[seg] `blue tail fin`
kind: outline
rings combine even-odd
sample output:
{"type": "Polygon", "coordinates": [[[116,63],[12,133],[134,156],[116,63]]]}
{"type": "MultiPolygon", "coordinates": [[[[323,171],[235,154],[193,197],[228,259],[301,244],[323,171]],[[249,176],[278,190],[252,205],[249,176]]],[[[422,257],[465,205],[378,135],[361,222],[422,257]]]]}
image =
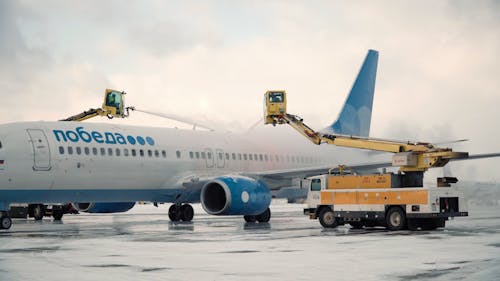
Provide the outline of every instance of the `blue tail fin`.
{"type": "Polygon", "coordinates": [[[369,137],[371,118],[375,84],[378,58],[378,52],[374,50],[369,50],[364,62],[355,81],[344,105],[337,119],[333,124],[322,130],[325,132],[344,135],[350,135],[364,137],[369,137]]]}

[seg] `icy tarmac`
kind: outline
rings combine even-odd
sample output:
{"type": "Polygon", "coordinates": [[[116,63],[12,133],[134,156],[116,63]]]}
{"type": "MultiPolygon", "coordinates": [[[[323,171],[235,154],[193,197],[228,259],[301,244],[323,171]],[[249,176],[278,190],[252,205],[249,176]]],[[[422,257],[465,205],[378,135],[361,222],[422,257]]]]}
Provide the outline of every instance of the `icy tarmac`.
{"type": "Polygon", "coordinates": [[[331,230],[323,230],[317,221],[312,221],[302,215],[303,205],[272,203],[273,218],[269,224],[245,224],[241,217],[216,217],[207,215],[195,204],[195,218],[192,223],[170,223],[167,216],[168,205],[162,205],[158,208],[148,205],[140,205],[125,214],[97,215],[88,214],[66,215],[59,224],[47,218],[40,222],[30,220],[15,220],[11,230],[0,232],[0,280],[160,280],[397,280],[500,280],[500,217],[498,208],[480,209],[470,209],[470,216],[449,221],[445,230],[413,232],[406,231],[390,232],[381,229],[353,230],[346,226],[331,230]]]}

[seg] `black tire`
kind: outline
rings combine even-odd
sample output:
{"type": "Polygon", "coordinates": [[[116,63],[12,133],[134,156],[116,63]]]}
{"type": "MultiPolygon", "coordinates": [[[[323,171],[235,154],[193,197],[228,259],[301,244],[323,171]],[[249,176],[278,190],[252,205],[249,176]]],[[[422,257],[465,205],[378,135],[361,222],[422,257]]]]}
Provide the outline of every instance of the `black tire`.
{"type": "Polygon", "coordinates": [[[10,229],[11,225],[12,225],[12,221],[10,217],[6,216],[4,216],[0,218],[0,229],[10,229]]]}
{"type": "Polygon", "coordinates": [[[421,226],[422,230],[434,230],[438,227],[437,224],[438,221],[434,219],[428,219],[424,221],[421,226]]]}
{"type": "Polygon", "coordinates": [[[61,209],[56,209],[52,211],[52,215],[55,221],[60,221],[62,218],[64,214],[64,211],[61,209]]]}
{"type": "Polygon", "coordinates": [[[174,204],[170,206],[168,213],[169,218],[172,222],[176,222],[180,220],[181,217],[180,208],[178,204],[174,204]]]}
{"type": "Polygon", "coordinates": [[[321,225],[326,228],[334,228],[338,226],[337,220],[334,215],[334,212],[329,208],[323,208],[320,212],[319,216],[319,220],[321,225]]]}
{"type": "Polygon", "coordinates": [[[188,222],[192,221],[192,220],[194,216],[194,211],[191,205],[189,204],[183,204],[180,208],[180,219],[183,221],[188,222]]]}
{"type": "Polygon", "coordinates": [[[43,219],[43,218],[45,214],[45,209],[44,205],[40,204],[35,204],[33,208],[33,215],[34,219],[38,221],[43,219]]]}
{"type": "Polygon", "coordinates": [[[271,212],[269,208],[267,208],[264,212],[256,216],[256,220],[260,223],[266,223],[270,221],[271,216],[271,212]]]}
{"type": "Polygon", "coordinates": [[[364,223],[362,222],[349,222],[349,223],[352,227],[354,229],[362,229],[364,227],[364,223]]]}
{"type": "Polygon", "coordinates": [[[404,229],[406,225],[406,216],[402,209],[399,207],[390,207],[386,215],[386,221],[387,229],[391,230],[392,231],[396,231],[404,229]]]}
{"type": "Polygon", "coordinates": [[[417,231],[420,226],[420,224],[419,224],[417,219],[408,219],[407,222],[407,226],[410,231],[417,231]]]}
{"type": "Polygon", "coordinates": [[[250,223],[255,223],[257,220],[256,216],[252,215],[245,215],[244,218],[245,222],[250,223]]]}

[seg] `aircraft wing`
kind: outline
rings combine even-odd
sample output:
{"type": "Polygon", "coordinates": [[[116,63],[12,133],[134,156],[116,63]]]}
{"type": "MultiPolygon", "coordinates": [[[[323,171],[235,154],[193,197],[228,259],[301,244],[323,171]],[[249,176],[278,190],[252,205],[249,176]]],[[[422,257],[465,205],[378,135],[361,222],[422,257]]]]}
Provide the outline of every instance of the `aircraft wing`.
{"type": "MultiPolygon", "coordinates": [[[[279,189],[284,186],[290,186],[292,182],[284,183],[288,180],[307,177],[322,174],[326,174],[333,166],[321,166],[319,167],[304,168],[281,170],[276,170],[253,173],[245,173],[244,175],[264,181],[269,188],[273,190],[279,189]]],[[[377,169],[394,167],[391,162],[385,161],[387,162],[377,162],[351,165],[347,166],[350,169],[361,174],[365,172],[372,172],[377,169]]],[[[479,154],[471,155],[467,158],[459,159],[453,159],[450,161],[458,161],[482,159],[500,157],[500,153],[487,153],[485,154],[479,154]]],[[[334,168],[335,172],[338,168],[334,168]]]]}
{"type": "MultiPolygon", "coordinates": [[[[328,171],[332,169],[332,166],[318,166],[320,167],[300,168],[296,169],[278,170],[268,171],[256,173],[249,173],[244,175],[251,177],[259,177],[280,180],[278,179],[298,178],[302,178],[322,174],[328,173],[328,171]]],[[[387,167],[391,167],[392,163],[390,162],[379,162],[377,163],[372,163],[352,165],[346,166],[354,171],[362,173],[364,171],[371,171],[375,169],[387,167]]],[[[335,166],[334,170],[339,170],[335,166]]]]}

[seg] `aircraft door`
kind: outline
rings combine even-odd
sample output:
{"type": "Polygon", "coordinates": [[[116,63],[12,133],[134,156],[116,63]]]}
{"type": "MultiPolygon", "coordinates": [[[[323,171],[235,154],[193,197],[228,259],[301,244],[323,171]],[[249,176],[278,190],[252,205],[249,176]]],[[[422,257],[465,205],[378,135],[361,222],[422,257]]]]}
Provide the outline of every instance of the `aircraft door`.
{"type": "Polygon", "coordinates": [[[47,171],[51,169],[50,149],[48,143],[47,137],[43,131],[38,129],[28,129],[27,131],[31,141],[32,145],[34,158],[34,162],[33,169],[39,171],[47,171]]]}
{"type": "Polygon", "coordinates": [[[217,167],[220,168],[224,168],[225,164],[224,151],[221,149],[216,149],[216,154],[215,156],[217,160],[217,167]]]}
{"type": "Polygon", "coordinates": [[[206,148],[204,152],[205,152],[206,156],[206,164],[207,168],[213,168],[214,166],[214,157],[212,149],[206,148]]]}

